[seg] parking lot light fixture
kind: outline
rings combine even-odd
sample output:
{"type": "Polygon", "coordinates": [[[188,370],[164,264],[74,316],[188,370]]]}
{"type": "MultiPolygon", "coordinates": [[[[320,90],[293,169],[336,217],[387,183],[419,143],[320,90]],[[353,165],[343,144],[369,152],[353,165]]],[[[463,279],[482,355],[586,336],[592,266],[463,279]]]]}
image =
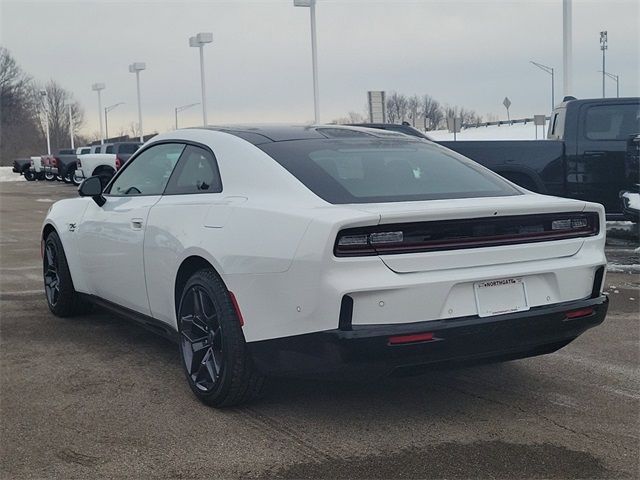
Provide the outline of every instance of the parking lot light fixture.
{"type": "Polygon", "coordinates": [[[49,118],[47,100],[48,94],[46,90],[40,90],[40,94],[42,101],[45,114],[45,126],[47,145],[47,151],[48,155],[51,155],[50,133],[49,126],[49,118]]]}
{"type": "Polygon", "coordinates": [[[316,0],[294,0],[294,6],[299,7],[308,7],[310,11],[311,46],[312,52],[313,89],[314,101],[314,118],[315,124],[320,124],[319,107],[318,68],[317,67],[317,47],[316,24],[316,0]]]}
{"type": "Polygon", "coordinates": [[[108,133],[108,113],[112,110],[125,103],[123,102],[118,102],[118,103],[105,107],[104,111],[105,123],[105,135],[108,141],[109,136],[108,133]]]}
{"type": "Polygon", "coordinates": [[[104,134],[102,116],[101,95],[101,91],[106,88],[104,83],[94,83],[92,86],[92,90],[97,92],[98,96],[98,110],[99,114],[100,132],[100,140],[101,144],[104,144],[104,134]]]}
{"type": "Polygon", "coordinates": [[[619,98],[619,75],[612,74],[601,70],[597,72],[599,72],[602,73],[616,82],[616,98],[619,98]]]}
{"type": "Polygon", "coordinates": [[[600,31],[600,48],[602,52],[602,71],[601,69],[602,75],[602,98],[606,98],[605,89],[605,75],[606,70],[605,65],[605,53],[608,48],[608,31],[600,31]]]}
{"type": "Polygon", "coordinates": [[[530,63],[542,70],[550,74],[551,76],[551,110],[552,112],[555,107],[554,80],[554,68],[545,65],[532,61],[530,61],[530,63]]]}
{"type": "MultiPolygon", "coordinates": [[[[204,45],[213,42],[213,34],[209,32],[202,32],[189,38],[189,43],[190,47],[195,47],[199,48],[200,62],[201,86],[201,98],[203,121],[203,126],[208,126],[207,113],[206,92],[205,81],[204,58],[204,45]]],[[[177,119],[176,124],[177,126],[177,119]]]]}
{"type": "Polygon", "coordinates": [[[194,103],[177,107],[174,108],[175,118],[175,125],[176,131],[178,128],[178,113],[195,106],[199,105],[201,103],[197,102],[199,103],[194,103]]]}
{"type": "Polygon", "coordinates": [[[144,142],[143,133],[143,129],[141,107],[140,79],[140,72],[146,69],[146,63],[142,62],[135,62],[129,65],[129,72],[136,74],[137,95],[138,111],[138,116],[139,136],[140,142],[144,142]]]}

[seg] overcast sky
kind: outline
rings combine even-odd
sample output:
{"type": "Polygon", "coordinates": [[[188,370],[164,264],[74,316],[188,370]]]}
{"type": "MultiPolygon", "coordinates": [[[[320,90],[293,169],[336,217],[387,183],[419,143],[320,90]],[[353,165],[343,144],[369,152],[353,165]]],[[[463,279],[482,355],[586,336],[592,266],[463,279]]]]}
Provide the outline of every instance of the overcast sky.
{"type": "MultiPolygon", "coordinates": [[[[106,82],[102,105],[126,102],[109,114],[111,134],[137,120],[135,79],[126,66],[135,61],[147,62],[147,70],[141,73],[142,103],[145,131],[172,129],[174,106],[200,101],[198,50],[188,46],[188,37],[200,31],[214,32],[214,43],[205,47],[209,123],[306,122],[313,118],[309,17],[309,9],[293,7],[293,0],[180,1],[128,2],[102,1],[1,1],[0,39],[26,71],[39,81],[54,79],[74,93],[85,109],[85,133],[98,132],[97,95],[91,91],[92,82],[106,82]]],[[[365,112],[367,89],[432,95],[441,102],[505,116],[502,99],[510,97],[512,119],[550,111],[550,76],[529,64],[530,59],[556,68],[556,99],[562,98],[562,0],[500,1],[318,0],[317,13],[321,121],[329,121],[350,111],[365,112]]],[[[621,96],[639,96],[640,44],[640,10],[638,1],[601,0],[596,2],[574,0],[574,95],[581,98],[601,96],[599,31],[608,30],[607,70],[620,76],[621,96]]],[[[197,125],[201,118],[200,106],[181,113],[181,126],[197,125]]],[[[615,82],[607,80],[607,94],[615,97],[615,82]]]]}

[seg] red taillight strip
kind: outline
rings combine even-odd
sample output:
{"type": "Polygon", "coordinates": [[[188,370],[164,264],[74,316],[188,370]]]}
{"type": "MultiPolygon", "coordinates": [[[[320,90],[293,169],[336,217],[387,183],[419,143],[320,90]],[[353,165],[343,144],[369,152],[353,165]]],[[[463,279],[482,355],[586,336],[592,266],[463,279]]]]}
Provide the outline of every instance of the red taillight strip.
{"type": "Polygon", "coordinates": [[[388,338],[389,345],[394,345],[414,343],[425,342],[434,340],[434,332],[427,332],[425,333],[412,334],[406,335],[402,335],[392,336],[388,338]]]}
{"type": "Polygon", "coordinates": [[[599,234],[599,218],[597,213],[567,212],[568,213],[496,217],[380,225],[342,230],[337,237],[333,253],[339,257],[410,253],[499,246],[569,239],[593,236],[599,234]],[[339,245],[340,239],[346,236],[357,236],[368,235],[389,231],[399,231],[403,233],[403,242],[383,244],[373,244],[339,245]],[[586,227],[560,230],[552,230],[553,221],[561,219],[587,219],[586,227]],[[543,227],[543,231],[526,232],[526,228],[543,227]],[[512,233],[514,229],[522,229],[524,233],[512,233]],[[494,230],[484,235],[480,232],[484,230],[494,230]]]}
{"type": "Polygon", "coordinates": [[[595,312],[594,311],[593,307],[588,307],[580,309],[566,312],[565,311],[565,315],[566,319],[572,319],[584,317],[591,315],[595,312]]]}

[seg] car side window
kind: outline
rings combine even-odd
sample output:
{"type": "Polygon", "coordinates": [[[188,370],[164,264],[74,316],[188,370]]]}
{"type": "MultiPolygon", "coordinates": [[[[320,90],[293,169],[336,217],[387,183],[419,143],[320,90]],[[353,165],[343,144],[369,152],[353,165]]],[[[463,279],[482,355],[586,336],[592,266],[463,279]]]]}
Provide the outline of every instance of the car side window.
{"type": "Polygon", "coordinates": [[[152,146],[127,163],[125,168],[116,178],[110,186],[108,194],[120,196],[153,195],[159,195],[163,193],[176,164],[185,148],[185,144],[171,143],[152,146]]]}
{"type": "Polygon", "coordinates": [[[586,113],[585,124],[586,137],[591,140],[627,140],[630,135],[637,134],[640,130],[640,106],[637,104],[627,104],[619,105],[601,105],[589,107],[586,113]]]}
{"type": "Polygon", "coordinates": [[[203,148],[197,147],[189,144],[185,149],[183,154],[165,190],[165,194],[184,194],[207,193],[218,193],[222,191],[222,185],[216,160],[211,152],[203,148]]]}

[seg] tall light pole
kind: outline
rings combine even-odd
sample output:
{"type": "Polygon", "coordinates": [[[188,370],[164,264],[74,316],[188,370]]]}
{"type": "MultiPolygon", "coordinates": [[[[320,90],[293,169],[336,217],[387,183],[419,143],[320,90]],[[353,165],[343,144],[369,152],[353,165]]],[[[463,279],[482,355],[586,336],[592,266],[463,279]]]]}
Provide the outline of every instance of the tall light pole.
{"type": "Polygon", "coordinates": [[[551,75],[551,110],[552,112],[555,106],[554,81],[554,68],[535,62],[534,61],[530,61],[530,63],[551,75]]]}
{"type": "Polygon", "coordinates": [[[137,93],[138,113],[139,136],[140,142],[144,142],[143,135],[143,129],[141,107],[140,82],[140,72],[146,69],[146,64],[143,62],[136,62],[129,65],[129,72],[137,74],[136,75],[137,93]]]}
{"type": "Polygon", "coordinates": [[[176,131],[178,128],[178,113],[183,111],[189,108],[199,105],[201,103],[194,103],[186,105],[175,107],[174,111],[175,113],[175,119],[176,131]]]}
{"type": "Polygon", "coordinates": [[[47,147],[47,151],[48,155],[51,155],[50,135],[49,126],[49,120],[48,107],[47,102],[48,94],[46,90],[41,90],[40,93],[43,104],[45,114],[45,118],[47,147]]]}
{"type": "Polygon", "coordinates": [[[605,65],[605,52],[608,48],[607,31],[600,31],[600,48],[602,51],[602,74],[603,72],[602,79],[602,98],[605,98],[605,79],[606,73],[605,75],[606,70],[605,65]]]}
{"type": "Polygon", "coordinates": [[[98,96],[98,107],[100,127],[100,138],[101,144],[104,144],[104,137],[103,128],[101,98],[101,90],[105,89],[105,83],[96,83],[92,85],[92,90],[97,92],[98,96]]]}
{"type": "Polygon", "coordinates": [[[316,26],[316,13],[315,9],[316,5],[316,0],[294,0],[294,6],[301,7],[309,7],[310,11],[311,38],[312,58],[313,82],[314,104],[314,120],[316,124],[320,124],[319,105],[318,76],[317,59],[317,49],[316,26]]]}
{"type": "Polygon", "coordinates": [[[567,96],[572,95],[573,91],[572,74],[572,69],[573,65],[572,60],[572,0],[563,0],[563,96],[567,96]]]}
{"type": "Polygon", "coordinates": [[[68,105],[69,125],[70,132],[71,148],[75,148],[74,143],[74,128],[72,114],[72,108],[71,104],[68,105]]]}
{"type": "Polygon", "coordinates": [[[118,103],[105,107],[104,111],[105,125],[105,135],[108,141],[109,136],[108,133],[108,113],[112,110],[125,103],[123,102],[118,102],[118,103]]]}
{"type": "Polygon", "coordinates": [[[597,71],[602,73],[616,82],[616,98],[619,98],[619,75],[612,74],[608,72],[602,71],[597,71]]]}
{"type": "MultiPolygon", "coordinates": [[[[201,99],[203,119],[203,127],[208,125],[205,81],[204,58],[203,48],[205,44],[213,42],[213,34],[209,32],[202,32],[194,36],[189,38],[189,46],[199,48],[200,60],[201,86],[201,99]]],[[[177,119],[176,124],[177,126],[177,119]]]]}

